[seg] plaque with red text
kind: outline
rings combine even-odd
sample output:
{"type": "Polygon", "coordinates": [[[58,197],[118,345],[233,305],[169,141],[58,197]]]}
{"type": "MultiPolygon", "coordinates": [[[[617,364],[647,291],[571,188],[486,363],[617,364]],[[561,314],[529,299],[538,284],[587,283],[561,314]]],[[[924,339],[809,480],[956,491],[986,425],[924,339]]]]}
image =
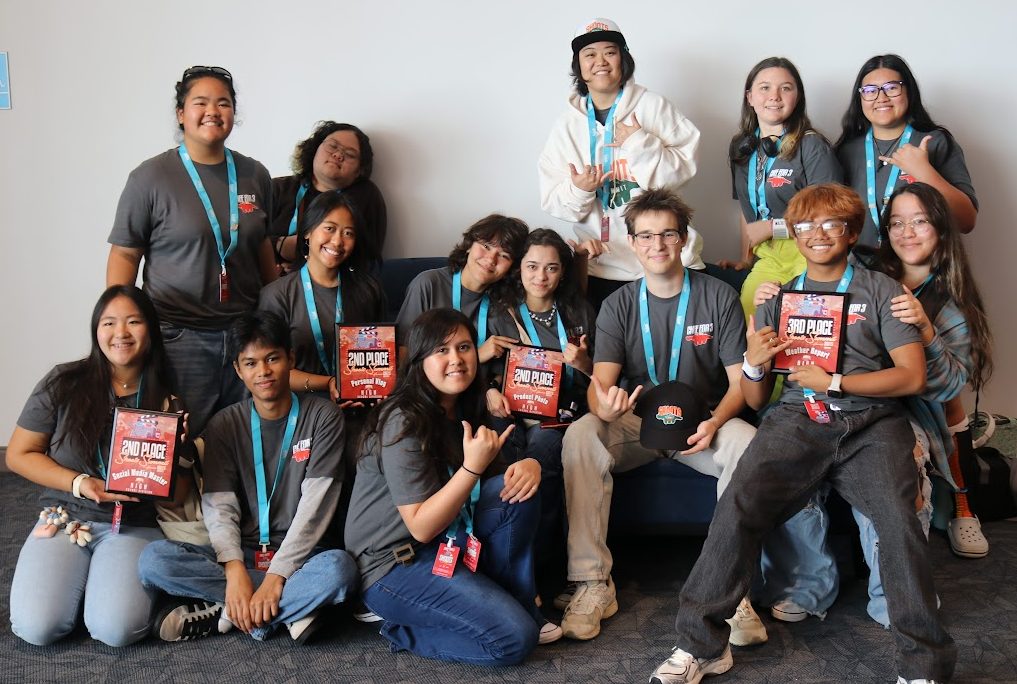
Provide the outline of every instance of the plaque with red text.
{"type": "Polygon", "coordinates": [[[557,350],[523,345],[518,345],[511,348],[506,354],[505,371],[503,381],[503,393],[508,400],[512,413],[519,416],[540,419],[558,419],[559,399],[565,366],[563,353],[557,350]]]}
{"type": "Polygon", "coordinates": [[[397,375],[396,348],[396,334],[394,325],[366,325],[360,326],[338,325],[336,333],[337,346],[336,351],[337,386],[341,400],[375,400],[388,396],[394,388],[397,375]]]}
{"type": "Polygon", "coordinates": [[[173,497],[175,479],[174,475],[181,432],[182,416],[176,413],[167,413],[135,408],[117,407],[114,414],[113,430],[106,474],[106,491],[143,498],[167,500],[173,497]]]}
{"type": "Polygon", "coordinates": [[[778,319],[776,330],[778,337],[793,343],[775,356],[773,366],[774,372],[787,373],[795,365],[815,365],[832,374],[840,372],[842,365],[842,356],[847,317],[847,293],[801,291],[782,291],[778,304],[778,319]]]}

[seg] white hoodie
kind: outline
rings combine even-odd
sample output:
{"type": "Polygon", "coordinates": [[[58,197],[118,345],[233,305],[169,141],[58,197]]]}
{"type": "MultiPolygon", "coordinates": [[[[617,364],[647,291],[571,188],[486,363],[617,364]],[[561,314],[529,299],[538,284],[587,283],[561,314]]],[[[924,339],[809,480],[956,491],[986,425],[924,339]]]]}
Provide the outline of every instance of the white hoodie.
{"type": "MultiPolygon", "coordinates": [[[[614,148],[612,168],[616,171],[612,183],[613,205],[606,209],[611,221],[610,252],[589,263],[589,275],[609,280],[630,281],[643,277],[643,270],[634,252],[628,244],[623,216],[624,205],[645,189],[666,187],[677,189],[696,173],[696,155],[700,132],[671,102],[630,80],[625,86],[615,113],[615,121],[633,125],[633,113],[641,128],[629,136],[620,147],[614,148]]],[[[602,204],[595,192],[582,191],[572,183],[569,163],[574,164],[577,169],[603,159],[604,126],[597,121],[598,160],[591,160],[586,97],[573,92],[569,99],[569,108],[555,123],[539,160],[539,177],[542,209],[555,218],[573,222],[578,241],[601,238],[602,204]]],[[[687,243],[682,251],[682,262],[688,268],[703,269],[701,236],[690,227],[687,243]]]]}

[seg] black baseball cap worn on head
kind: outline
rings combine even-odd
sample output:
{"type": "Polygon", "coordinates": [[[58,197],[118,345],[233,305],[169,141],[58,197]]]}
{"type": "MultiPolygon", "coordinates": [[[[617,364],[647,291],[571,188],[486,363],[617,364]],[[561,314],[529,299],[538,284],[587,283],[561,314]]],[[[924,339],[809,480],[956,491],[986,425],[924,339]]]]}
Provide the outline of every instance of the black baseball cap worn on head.
{"type": "Polygon", "coordinates": [[[674,450],[681,451],[690,448],[687,441],[697,430],[700,423],[710,417],[710,412],[691,386],[681,382],[675,381],[662,384],[654,387],[640,397],[634,410],[635,415],[641,418],[640,443],[648,449],[674,450]]]}

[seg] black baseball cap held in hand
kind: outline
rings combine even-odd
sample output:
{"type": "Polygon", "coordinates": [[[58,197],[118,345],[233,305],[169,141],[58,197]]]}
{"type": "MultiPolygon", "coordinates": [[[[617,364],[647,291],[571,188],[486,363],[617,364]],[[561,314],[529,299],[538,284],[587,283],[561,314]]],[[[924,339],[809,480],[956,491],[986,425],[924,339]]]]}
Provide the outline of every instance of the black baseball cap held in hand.
{"type": "Polygon", "coordinates": [[[641,418],[640,442],[645,448],[667,450],[685,450],[689,448],[688,440],[697,430],[700,423],[710,417],[710,412],[691,386],[677,380],[659,385],[651,389],[640,397],[634,409],[635,415],[641,418]]]}

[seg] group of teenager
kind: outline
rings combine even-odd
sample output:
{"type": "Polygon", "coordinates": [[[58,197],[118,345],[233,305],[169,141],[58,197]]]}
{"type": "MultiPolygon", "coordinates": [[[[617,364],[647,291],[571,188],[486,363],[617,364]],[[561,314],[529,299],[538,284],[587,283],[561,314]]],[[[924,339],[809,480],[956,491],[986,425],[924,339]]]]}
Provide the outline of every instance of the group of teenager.
{"type": "Polygon", "coordinates": [[[574,90],[539,159],[541,207],[574,227],[574,240],[496,213],[468,227],[443,268],[423,272],[410,283],[396,321],[400,374],[391,395],[372,406],[339,399],[334,356],[336,325],[382,323],[388,310],[378,276],[386,230],[385,202],[373,182],[371,141],[357,126],[324,121],[295,149],[292,176],[272,180],[263,165],[226,147],[237,102],[231,74],[221,67],[192,66],[175,86],[181,145],[144,162],[129,175],[109,238],[107,288],[92,311],[90,356],[55,368],[36,385],[6,451],[9,468],[43,487],[43,513],[20,553],[11,590],[11,628],[24,640],[43,646],[72,632],[81,613],[92,637],[114,646],[133,643],[152,631],[168,642],[238,629],[262,640],[279,627],[300,643],[314,635],[326,607],[356,598],[358,619],[377,620],[392,649],[474,664],[519,664],[537,645],[561,638],[593,639],[618,608],[607,539],[614,474],[666,457],[717,478],[718,504],[704,548],[680,595],[676,646],[649,681],[693,683],[732,667],[731,647],[762,643],[768,635],[751,602],[789,623],[825,614],[838,593],[836,567],[826,543],[825,497],[832,487],[853,507],[870,567],[870,615],[895,632],[900,682],[948,681],[956,650],[940,624],[925,541],[936,513],[959,556],[982,557],[989,546],[967,507],[956,454],[967,427],[959,392],[982,386],[991,373],[990,334],[960,238],[974,227],[977,204],[960,145],[925,110],[916,81],[904,59],[890,54],[866,61],[855,80],[840,139],[833,146],[808,121],[802,80],[792,62],[775,56],[758,63],[745,79],[740,126],[728,150],[734,194],[741,209],[742,254],[726,266],[750,271],[740,292],[703,271],[702,236],[676,189],[696,173],[699,131],[671,102],[634,82],[635,61],[617,24],[600,18],[581,24],[571,43],[574,90]],[[121,406],[185,414],[175,500],[154,503],[104,490],[114,409],[121,406]],[[775,383],[772,359],[792,343],[778,332],[775,294],[782,289],[848,293],[850,307],[840,374],[800,365],[775,383]],[[501,389],[504,354],[517,343],[561,350],[566,363],[557,428],[514,416],[501,389]],[[536,570],[565,565],[565,588],[538,585],[536,570]],[[560,626],[547,617],[540,595],[549,591],[564,614],[560,626]],[[144,258],[144,292],[133,286],[144,258]],[[676,409],[681,422],[657,420],[676,409]]]}

